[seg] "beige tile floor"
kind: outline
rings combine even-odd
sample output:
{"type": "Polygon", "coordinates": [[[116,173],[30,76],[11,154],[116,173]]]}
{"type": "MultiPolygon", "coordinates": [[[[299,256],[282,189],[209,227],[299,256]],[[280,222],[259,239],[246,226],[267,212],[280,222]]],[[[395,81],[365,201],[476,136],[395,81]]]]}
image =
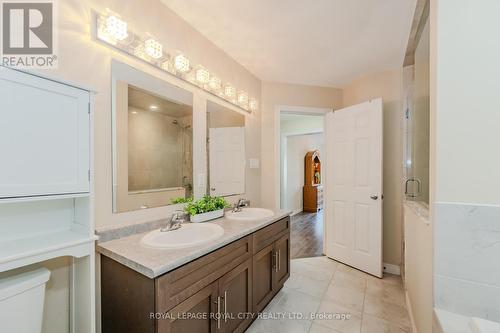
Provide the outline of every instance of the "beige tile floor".
{"type": "Polygon", "coordinates": [[[410,332],[410,326],[408,314],[406,308],[402,282],[399,276],[387,275],[382,280],[325,257],[295,259],[291,261],[291,276],[282,289],[263,311],[268,318],[258,318],[246,332],[255,333],[270,333],[274,332],[299,333],[307,332],[314,333],[385,333],[410,332]],[[330,318],[312,318],[311,313],[324,314],[330,318]],[[344,314],[343,319],[331,318],[335,314],[340,315],[344,314]]]}

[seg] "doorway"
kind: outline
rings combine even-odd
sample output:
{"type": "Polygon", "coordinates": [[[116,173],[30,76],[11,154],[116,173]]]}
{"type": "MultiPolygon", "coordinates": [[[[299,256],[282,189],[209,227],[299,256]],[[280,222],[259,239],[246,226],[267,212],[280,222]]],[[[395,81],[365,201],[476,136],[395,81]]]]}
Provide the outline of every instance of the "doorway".
{"type": "Polygon", "coordinates": [[[300,258],[320,256],[324,254],[323,246],[324,230],[322,205],[316,209],[312,209],[307,196],[309,192],[307,179],[312,178],[316,179],[315,187],[309,186],[309,189],[322,189],[322,181],[320,171],[315,172],[306,167],[306,156],[315,153],[317,163],[322,157],[322,152],[324,148],[324,117],[325,113],[332,110],[312,108],[299,108],[283,107],[279,112],[279,152],[280,157],[279,170],[279,179],[280,183],[279,190],[279,205],[281,209],[292,211],[290,226],[291,230],[291,258],[300,258]],[[306,176],[306,172],[313,172],[311,177],[306,176]],[[306,201],[304,201],[304,193],[306,193],[306,201]]]}
{"type": "Polygon", "coordinates": [[[382,99],[379,98],[338,110],[334,113],[328,109],[277,107],[276,112],[276,127],[277,139],[275,145],[280,161],[276,170],[277,188],[277,207],[292,211],[291,224],[291,258],[318,256],[324,254],[331,258],[378,277],[382,277],[382,201],[383,197],[382,180],[383,161],[382,154],[383,123],[382,118],[382,99]],[[324,154],[320,186],[325,185],[325,202],[322,208],[308,215],[304,213],[304,201],[300,204],[300,190],[297,190],[297,183],[302,185],[302,196],[304,193],[307,177],[301,166],[306,164],[305,160],[300,161],[300,155],[311,151],[301,151],[302,148],[311,148],[321,156],[321,149],[324,154]],[[294,136],[300,136],[301,145],[288,149],[289,142],[294,144],[294,136]],[[320,126],[316,125],[316,130],[307,127],[307,123],[321,119],[320,126]],[[290,126],[285,123],[288,118],[295,119],[290,126]],[[314,142],[316,146],[308,146],[309,142],[314,142]],[[310,140],[313,135],[317,136],[317,140],[310,140]],[[298,178],[303,178],[302,183],[298,182],[298,178]],[[297,175],[297,170],[304,175],[297,175]]]}

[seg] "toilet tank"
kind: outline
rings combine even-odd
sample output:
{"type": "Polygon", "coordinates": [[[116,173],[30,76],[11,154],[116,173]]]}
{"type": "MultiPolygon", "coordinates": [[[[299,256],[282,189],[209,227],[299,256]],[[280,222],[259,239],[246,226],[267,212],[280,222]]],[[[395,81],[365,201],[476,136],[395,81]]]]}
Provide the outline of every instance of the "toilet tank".
{"type": "Polygon", "coordinates": [[[0,275],[0,320],[2,332],[31,333],[40,333],[42,328],[42,324],[45,290],[45,286],[50,276],[50,270],[43,268],[37,269],[16,274],[4,273],[0,275]]]}

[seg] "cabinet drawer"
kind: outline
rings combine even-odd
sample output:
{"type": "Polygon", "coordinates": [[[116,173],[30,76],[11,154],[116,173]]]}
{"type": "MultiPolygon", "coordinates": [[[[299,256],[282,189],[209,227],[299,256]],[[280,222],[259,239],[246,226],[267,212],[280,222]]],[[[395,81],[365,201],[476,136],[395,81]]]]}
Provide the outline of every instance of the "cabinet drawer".
{"type": "Polygon", "coordinates": [[[165,312],[213,282],[252,256],[252,235],[250,235],[189,263],[173,271],[159,277],[155,281],[156,296],[155,303],[156,312],[165,312]]]}
{"type": "Polygon", "coordinates": [[[265,247],[269,245],[282,236],[282,232],[289,231],[289,221],[291,220],[287,217],[266,227],[254,233],[253,238],[253,253],[256,253],[265,247]]]}

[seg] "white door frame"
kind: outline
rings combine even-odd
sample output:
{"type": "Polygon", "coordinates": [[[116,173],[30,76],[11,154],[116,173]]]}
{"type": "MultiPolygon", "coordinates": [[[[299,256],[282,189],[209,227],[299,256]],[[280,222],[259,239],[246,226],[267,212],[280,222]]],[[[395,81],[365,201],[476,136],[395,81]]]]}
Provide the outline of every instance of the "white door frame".
{"type": "Polygon", "coordinates": [[[276,159],[275,171],[274,175],[275,187],[275,194],[274,196],[275,200],[274,205],[275,209],[280,209],[281,193],[280,194],[281,182],[281,147],[280,143],[281,135],[280,120],[280,116],[282,113],[286,114],[309,115],[314,115],[323,116],[329,112],[334,112],[333,108],[306,107],[298,106],[278,105],[275,106],[274,119],[275,128],[274,129],[275,136],[274,151],[274,155],[276,159]]]}

